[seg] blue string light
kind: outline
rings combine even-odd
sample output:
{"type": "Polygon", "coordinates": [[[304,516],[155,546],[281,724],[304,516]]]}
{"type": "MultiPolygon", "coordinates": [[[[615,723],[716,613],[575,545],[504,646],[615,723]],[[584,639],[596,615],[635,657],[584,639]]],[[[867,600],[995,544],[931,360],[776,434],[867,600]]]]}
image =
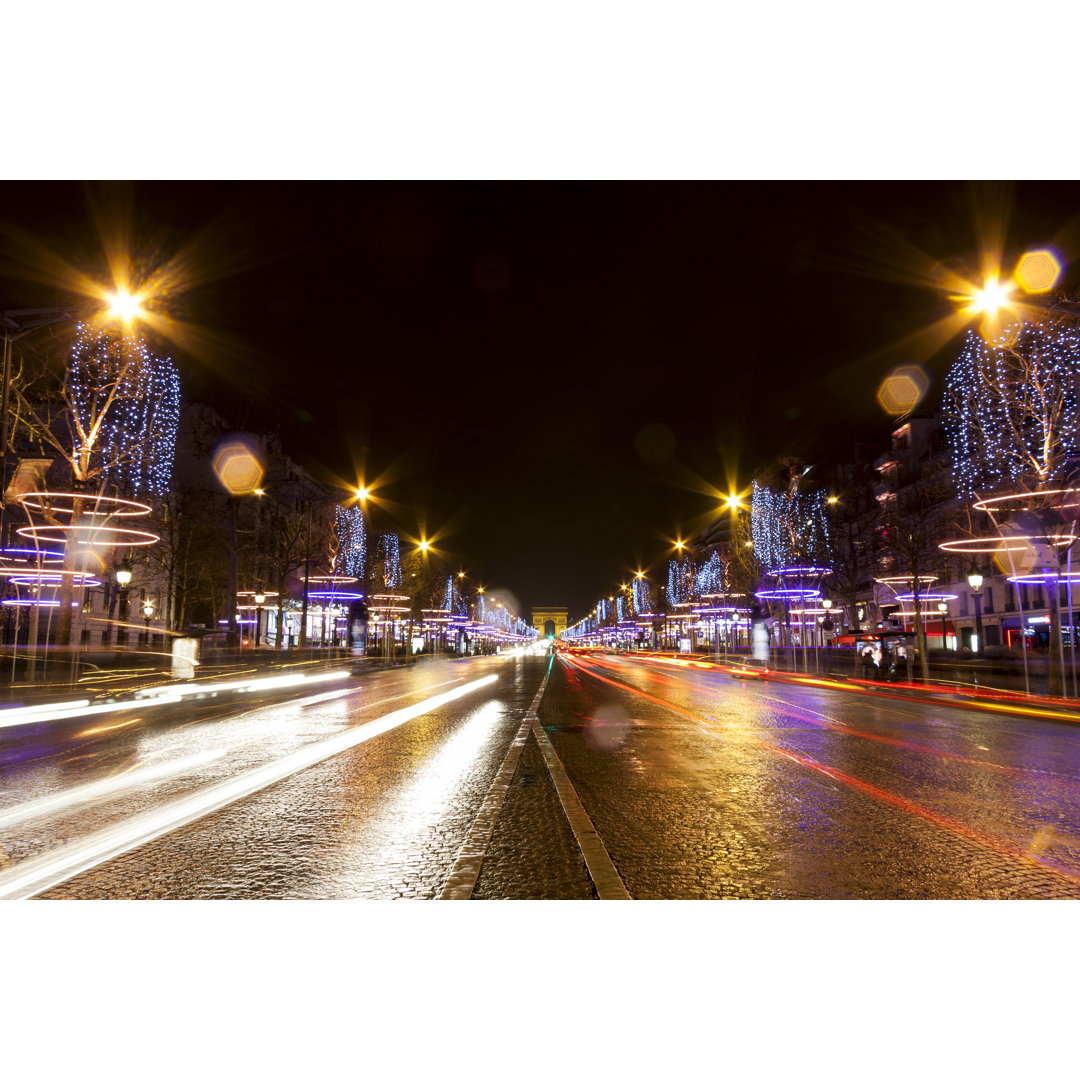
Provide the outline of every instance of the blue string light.
{"type": "Polygon", "coordinates": [[[634,613],[638,615],[652,614],[654,610],[649,582],[643,578],[635,578],[631,589],[634,613]]]}
{"type": "Polygon", "coordinates": [[[1080,454],[1080,332],[1066,325],[1024,323],[996,341],[988,342],[969,330],[962,353],[946,375],[941,423],[953,453],[953,474],[958,493],[965,498],[1020,487],[1031,489],[1053,487],[1074,479],[1075,460],[1080,454]]]}
{"type": "Polygon", "coordinates": [[[180,376],[171,358],[152,353],[143,338],[131,335],[117,336],[79,323],[72,349],[68,380],[75,421],[74,458],[80,463],[77,473],[84,479],[99,469],[99,475],[133,494],[167,495],[171,481],[180,411],[180,376]]]}
{"type": "Polygon", "coordinates": [[[356,505],[350,506],[337,505],[335,509],[334,532],[337,539],[340,563],[335,568],[340,572],[363,580],[366,564],[367,544],[366,527],[362,508],[356,505]]]}
{"type": "Polygon", "coordinates": [[[832,564],[832,547],[826,512],[826,493],[822,491],[804,491],[793,485],[787,490],[776,492],[754,480],[752,493],[751,522],[754,553],[767,570],[776,570],[805,560],[832,564]]]}
{"type": "Polygon", "coordinates": [[[395,592],[401,588],[402,580],[402,572],[400,560],[400,542],[396,533],[381,534],[378,539],[376,561],[374,577],[376,581],[381,580],[382,586],[389,592],[395,592]]]}
{"type": "Polygon", "coordinates": [[[694,583],[694,600],[699,600],[702,596],[719,594],[726,591],[727,563],[722,557],[717,550],[713,550],[708,559],[701,567],[695,576],[694,583]]]}

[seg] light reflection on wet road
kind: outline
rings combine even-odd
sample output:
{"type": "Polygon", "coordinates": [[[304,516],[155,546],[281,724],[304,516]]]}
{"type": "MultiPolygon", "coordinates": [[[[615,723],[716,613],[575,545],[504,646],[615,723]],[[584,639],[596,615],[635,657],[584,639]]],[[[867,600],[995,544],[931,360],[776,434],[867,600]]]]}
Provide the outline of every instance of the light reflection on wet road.
{"type": "MultiPolygon", "coordinates": [[[[620,878],[633,898],[1041,898],[1080,897],[1080,729],[1062,724],[776,682],[738,682],[719,672],[667,668],[611,656],[556,660],[536,715],[620,878]]],[[[363,676],[355,692],[325,700],[178,709],[167,716],[122,714],[65,734],[41,725],[0,739],[0,879],[23,862],[364,723],[490,673],[499,679],[95,867],[41,893],[48,898],[154,897],[433,898],[441,891],[548,667],[548,658],[533,656],[446,662],[363,676]],[[80,802],[58,803],[79,786],[80,802]]],[[[560,798],[532,739],[513,772],[474,893],[477,898],[596,897],[560,798]]]]}

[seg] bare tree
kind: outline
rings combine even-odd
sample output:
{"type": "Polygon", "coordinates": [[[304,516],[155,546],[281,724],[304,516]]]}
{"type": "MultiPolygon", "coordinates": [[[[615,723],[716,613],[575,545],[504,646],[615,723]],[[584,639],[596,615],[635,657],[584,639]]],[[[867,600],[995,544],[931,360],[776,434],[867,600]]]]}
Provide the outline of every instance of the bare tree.
{"type": "Polygon", "coordinates": [[[857,461],[837,469],[828,505],[828,515],[833,552],[831,586],[842,599],[849,614],[852,630],[859,631],[859,593],[865,589],[872,578],[877,564],[881,539],[881,505],[874,496],[874,485],[877,477],[869,461],[857,461]]]}
{"type": "Polygon", "coordinates": [[[943,537],[949,534],[958,513],[958,505],[952,491],[947,462],[940,454],[920,463],[917,471],[903,461],[892,459],[879,472],[882,478],[878,486],[877,499],[881,507],[880,528],[882,570],[911,578],[914,613],[914,628],[923,682],[929,680],[929,664],[925,631],[922,614],[923,581],[938,575],[945,558],[937,546],[943,537]]]}
{"type": "MultiPolygon", "coordinates": [[[[1062,497],[1061,489],[1074,488],[1080,462],[1080,333],[1074,316],[1065,315],[1013,326],[1002,338],[988,343],[971,331],[961,354],[947,375],[942,420],[952,450],[955,490],[968,504],[986,497],[1020,495],[1026,498],[999,501],[986,532],[1021,531],[1035,538],[1042,549],[1064,553],[1072,547],[1078,499],[1062,497]]],[[[1062,693],[1060,559],[1055,556],[1047,584],[1051,642],[1049,668],[1051,693],[1062,693]]]]}
{"type": "MultiPolygon", "coordinates": [[[[118,327],[104,328],[80,324],[69,352],[24,355],[12,381],[13,414],[10,419],[13,444],[55,457],[51,472],[68,499],[38,497],[34,507],[47,524],[62,530],[66,541],[64,570],[81,570],[79,554],[88,550],[84,538],[90,523],[103,528],[111,519],[95,505],[95,498],[121,491],[134,494],[164,495],[167,490],[174,452],[179,403],[179,380],[171,359],[151,352],[143,338],[121,332],[118,327]]],[[[62,580],[56,642],[63,646],[71,643],[74,573],[66,573],[62,580]]]]}

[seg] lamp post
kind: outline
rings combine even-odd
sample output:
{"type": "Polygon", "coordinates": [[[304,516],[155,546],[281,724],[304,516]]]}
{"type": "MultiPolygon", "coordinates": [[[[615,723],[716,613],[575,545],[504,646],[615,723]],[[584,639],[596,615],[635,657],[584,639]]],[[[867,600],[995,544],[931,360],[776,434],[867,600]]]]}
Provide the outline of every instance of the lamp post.
{"type": "Polygon", "coordinates": [[[255,646],[258,647],[260,643],[261,631],[261,614],[262,606],[266,600],[266,594],[264,589],[260,584],[255,589],[254,600],[256,607],[256,621],[255,646]]]}
{"type": "Polygon", "coordinates": [[[974,566],[967,576],[967,580],[973,596],[975,605],[976,635],[976,647],[973,651],[976,656],[981,656],[983,648],[983,631],[981,611],[981,587],[983,583],[983,577],[974,566]]]}
{"type": "MultiPolygon", "coordinates": [[[[825,614],[820,624],[822,635],[827,633],[831,634],[835,626],[832,617],[833,600],[829,598],[823,598],[821,602],[822,606],[825,610],[825,614]]],[[[823,640],[821,644],[826,644],[823,640]]]]}
{"type": "Polygon", "coordinates": [[[119,587],[118,620],[121,624],[125,623],[128,617],[128,590],[132,577],[132,570],[129,562],[125,560],[116,568],[115,579],[119,587]]]}
{"type": "Polygon", "coordinates": [[[152,602],[148,598],[143,602],[142,611],[144,618],[146,630],[146,645],[148,649],[150,645],[150,622],[154,612],[154,607],[152,602]]]}
{"type": "Polygon", "coordinates": [[[941,620],[941,631],[942,647],[943,651],[947,648],[946,639],[946,614],[948,606],[945,601],[939,601],[937,605],[937,610],[939,611],[941,620]]]}

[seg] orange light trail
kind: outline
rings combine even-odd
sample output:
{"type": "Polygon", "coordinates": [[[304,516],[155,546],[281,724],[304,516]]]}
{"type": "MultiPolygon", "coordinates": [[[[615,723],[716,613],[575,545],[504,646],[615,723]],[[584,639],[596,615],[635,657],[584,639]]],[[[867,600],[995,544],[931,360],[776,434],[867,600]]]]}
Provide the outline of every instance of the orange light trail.
{"type": "MultiPolygon", "coordinates": [[[[803,706],[793,705],[780,699],[766,695],[767,699],[782,707],[779,711],[787,718],[799,720],[829,730],[959,762],[1000,771],[1022,774],[1037,771],[975,759],[953,752],[865,731],[829,719],[822,714],[816,716],[803,706]],[[789,710],[802,710],[798,714],[789,710]]],[[[681,681],[665,673],[651,672],[651,676],[677,684],[681,681]]],[[[834,685],[816,680],[805,680],[812,685],[834,685]]],[[[612,671],[615,666],[597,660],[612,671]]]]}
{"type": "Polygon", "coordinates": [[[79,733],[79,737],[102,733],[125,727],[141,722],[142,717],[137,717],[132,719],[114,724],[87,729],[79,733]]]}
{"type": "MultiPolygon", "coordinates": [[[[1046,701],[1046,698],[1012,698],[1005,704],[985,699],[987,695],[995,692],[985,690],[973,691],[949,687],[937,688],[939,692],[948,692],[951,696],[947,703],[950,708],[991,711],[1080,724],[1080,716],[1046,707],[1039,708],[1020,704],[1020,701],[1046,701]],[[965,701],[961,694],[967,695],[969,699],[965,701]]],[[[926,698],[907,695],[894,690],[879,689],[876,683],[858,679],[833,680],[821,677],[812,677],[781,671],[769,670],[767,674],[750,676],[755,681],[777,681],[797,685],[819,686],[831,690],[882,697],[892,701],[905,701],[926,704],[926,698]]],[[[731,671],[731,665],[654,657],[633,657],[634,662],[672,665],[682,667],[691,666],[719,671],[731,671]]],[[[899,688],[908,688],[926,691],[925,687],[913,683],[899,682],[890,685],[899,688]]],[[[1007,695],[1002,692],[993,695],[999,699],[1007,695]]]]}

